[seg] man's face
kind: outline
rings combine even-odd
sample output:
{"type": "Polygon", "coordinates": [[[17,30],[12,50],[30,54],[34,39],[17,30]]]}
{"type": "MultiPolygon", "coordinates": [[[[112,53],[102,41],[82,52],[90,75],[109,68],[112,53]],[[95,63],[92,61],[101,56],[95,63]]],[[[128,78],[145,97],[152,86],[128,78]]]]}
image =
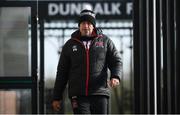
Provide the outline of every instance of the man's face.
{"type": "Polygon", "coordinates": [[[91,36],[93,31],[94,27],[91,23],[87,21],[84,21],[80,23],[80,28],[81,36],[91,36]]]}

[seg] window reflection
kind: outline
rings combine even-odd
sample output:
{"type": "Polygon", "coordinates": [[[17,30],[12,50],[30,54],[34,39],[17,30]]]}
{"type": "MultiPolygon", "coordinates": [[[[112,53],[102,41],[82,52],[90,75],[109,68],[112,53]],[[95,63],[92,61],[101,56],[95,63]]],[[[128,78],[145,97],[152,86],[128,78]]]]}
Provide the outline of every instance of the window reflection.
{"type": "Polygon", "coordinates": [[[24,90],[1,90],[0,93],[0,114],[26,114],[31,113],[32,110],[30,109],[32,108],[31,105],[31,90],[27,90],[28,89],[24,90]]]}
{"type": "Polygon", "coordinates": [[[30,60],[29,62],[31,56],[30,51],[31,47],[30,40],[28,39],[30,35],[28,33],[29,29],[30,31],[29,22],[30,24],[29,18],[31,15],[30,11],[30,7],[1,7],[0,10],[0,76],[30,76],[31,71],[30,68],[31,65],[30,60]]]}

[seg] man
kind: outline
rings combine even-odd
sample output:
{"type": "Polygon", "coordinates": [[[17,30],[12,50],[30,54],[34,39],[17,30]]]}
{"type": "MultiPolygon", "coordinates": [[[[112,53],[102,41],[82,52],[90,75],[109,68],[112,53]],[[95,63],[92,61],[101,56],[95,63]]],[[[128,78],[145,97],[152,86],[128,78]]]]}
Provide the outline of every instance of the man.
{"type": "Polygon", "coordinates": [[[90,114],[108,114],[108,101],[110,94],[110,87],[115,87],[119,84],[120,80],[121,68],[122,63],[119,54],[112,41],[98,29],[96,28],[95,15],[94,11],[88,10],[84,10],[80,12],[79,23],[79,29],[73,33],[72,32],[71,38],[67,41],[63,47],[58,66],[57,70],[57,74],[54,89],[54,100],[52,104],[54,110],[58,110],[61,108],[60,104],[62,99],[63,91],[68,83],[68,92],[71,102],[74,113],[90,114]],[[108,71],[107,73],[108,67],[111,73],[109,84],[108,82],[108,71]]]}

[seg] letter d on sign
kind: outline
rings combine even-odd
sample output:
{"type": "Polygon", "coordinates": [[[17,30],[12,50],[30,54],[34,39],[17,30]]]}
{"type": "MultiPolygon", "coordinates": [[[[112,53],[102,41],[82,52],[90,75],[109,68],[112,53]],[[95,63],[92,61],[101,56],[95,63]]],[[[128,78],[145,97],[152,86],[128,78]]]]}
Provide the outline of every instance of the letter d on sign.
{"type": "Polygon", "coordinates": [[[49,5],[48,3],[48,15],[51,16],[56,15],[58,12],[58,5],[54,3],[50,3],[49,5]]]}

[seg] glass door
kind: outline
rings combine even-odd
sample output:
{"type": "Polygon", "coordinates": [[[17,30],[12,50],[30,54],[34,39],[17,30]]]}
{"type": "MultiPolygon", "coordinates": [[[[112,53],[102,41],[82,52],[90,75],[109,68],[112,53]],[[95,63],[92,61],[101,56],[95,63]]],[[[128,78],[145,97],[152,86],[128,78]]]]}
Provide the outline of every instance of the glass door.
{"type": "Polygon", "coordinates": [[[24,114],[37,113],[37,107],[38,103],[37,99],[38,95],[37,90],[37,35],[36,6],[35,3],[25,2],[12,1],[4,2],[0,2],[0,114],[24,114]]]}

